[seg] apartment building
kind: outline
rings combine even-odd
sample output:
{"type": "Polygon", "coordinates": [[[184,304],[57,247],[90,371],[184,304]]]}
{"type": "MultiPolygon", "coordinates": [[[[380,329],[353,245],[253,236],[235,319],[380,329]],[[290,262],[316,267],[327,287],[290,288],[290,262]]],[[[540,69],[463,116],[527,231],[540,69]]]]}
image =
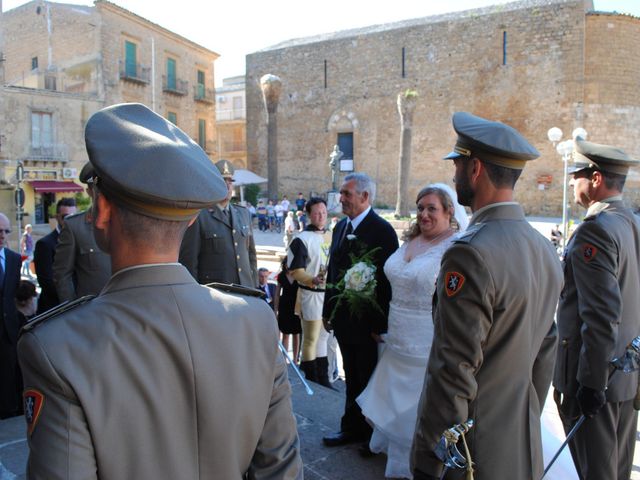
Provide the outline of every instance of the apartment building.
{"type": "Polygon", "coordinates": [[[76,177],[88,158],[84,146],[84,126],[90,115],[102,107],[123,102],[141,102],[176,124],[200,144],[214,162],[218,157],[215,117],[214,64],[218,54],[108,1],[96,0],[93,6],[81,6],[35,0],[0,14],[0,39],[2,87],[0,106],[0,210],[12,215],[15,211],[14,193],[18,183],[17,170],[20,164],[24,170],[25,214],[24,223],[40,224],[48,222],[51,207],[60,196],[83,190],[76,177]]]}
{"type": "Polygon", "coordinates": [[[247,169],[246,132],[245,87],[245,75],[223,79],[223,86],[216,88],[216,125],[219,151],[218,158],[228,160],[237,168],[247,169]]]}

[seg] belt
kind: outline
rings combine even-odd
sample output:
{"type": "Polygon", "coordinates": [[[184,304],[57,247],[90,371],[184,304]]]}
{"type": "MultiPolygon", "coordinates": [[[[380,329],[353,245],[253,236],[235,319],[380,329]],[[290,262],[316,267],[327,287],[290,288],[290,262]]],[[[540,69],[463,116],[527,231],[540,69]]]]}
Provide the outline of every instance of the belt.
{"type": "Polygon", "coordinates": [[[298,284],[299,288],[301,288],[301,289],[313,292],[317,292],[320,293],[325,292],[325,289],[311,288],[301,284],[298,284]]]}

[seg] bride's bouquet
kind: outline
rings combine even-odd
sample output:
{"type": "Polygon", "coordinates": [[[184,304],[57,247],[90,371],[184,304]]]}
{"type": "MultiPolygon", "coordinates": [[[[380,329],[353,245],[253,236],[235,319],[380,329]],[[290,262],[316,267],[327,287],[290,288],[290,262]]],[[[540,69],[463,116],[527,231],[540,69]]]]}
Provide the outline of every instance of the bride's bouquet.
{"type": "Polygon", "coordinates": [[[377,281],[375,276],[377,269],[373,262],[374,255],[382,248],[378,247],[361,255],[350,254],[351,266],[337,284],[327,286],[341,292],[334,297],[336,302],[329,320],[333,320],[337,311],[343,303],[347,304],[351,315],[356,315],[361,311],[373,309],[381,314],[384,314],[376,299],[375,292],[377,281]]]}

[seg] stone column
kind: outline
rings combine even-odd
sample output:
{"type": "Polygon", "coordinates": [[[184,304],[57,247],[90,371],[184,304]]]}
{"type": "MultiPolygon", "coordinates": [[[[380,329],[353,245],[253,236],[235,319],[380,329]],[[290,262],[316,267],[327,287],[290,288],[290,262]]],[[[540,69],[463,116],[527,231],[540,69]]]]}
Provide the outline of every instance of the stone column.
{"type": "Polygon", "coordinates": [[[277,117],[276,117],[278,102],[281,91],[282,85],[280,78],[271,74],[267,74],[261,77],[260,82],[262,92],[267,113],[267,123],[268,133],[267,142],[268,146],[267,161],[268,193],[268,199],[277,200],[278,196],[278,169],[277,146],[277,117]]]}
{"type": "Polygon", "coordinates": [[[410,173],[411,157],[412,128],[413,116],[417,102],[418,95],[416,91],[408,90],[397,95],[397,105],[401,123],[401,142],[398,171],[397,198],[396,208],[394,214],[396,218],[409,216],[408,181],[410,173]]]}

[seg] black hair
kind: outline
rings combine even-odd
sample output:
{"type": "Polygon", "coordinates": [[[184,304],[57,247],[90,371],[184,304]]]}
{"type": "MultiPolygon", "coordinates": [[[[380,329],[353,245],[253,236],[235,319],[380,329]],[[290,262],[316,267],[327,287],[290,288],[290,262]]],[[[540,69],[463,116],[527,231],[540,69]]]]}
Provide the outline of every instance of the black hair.
{"type": "Polygon", "coordinates": [[[504,167],[483,161],[489,179],[495,188],[507,188],[514,189],[516,183],[522,172],[522,170],[504,167]]]}
{"type": "Polygon", "coordinates": [[[305,210],[308,215],[312,214],[311,213],[311,210],[314,205],[321,203],[325,205],[326,208],[326,202],[323,198],[319,197],[312,197],[306,202],[305,206],[305,210]]]}
{"type": "Polygon", "coordinates": [[[76,207],[76,202],[75,198],[67,197],[59,200],[56,205],[56,213],[59,213],[61,208],[64,207],[76,207]]]}

